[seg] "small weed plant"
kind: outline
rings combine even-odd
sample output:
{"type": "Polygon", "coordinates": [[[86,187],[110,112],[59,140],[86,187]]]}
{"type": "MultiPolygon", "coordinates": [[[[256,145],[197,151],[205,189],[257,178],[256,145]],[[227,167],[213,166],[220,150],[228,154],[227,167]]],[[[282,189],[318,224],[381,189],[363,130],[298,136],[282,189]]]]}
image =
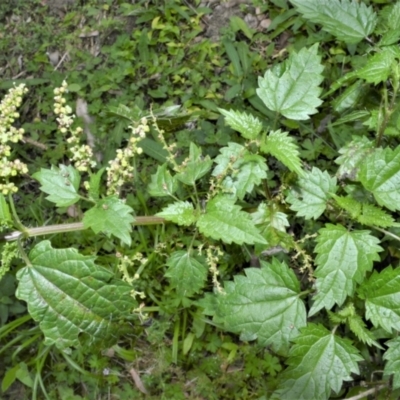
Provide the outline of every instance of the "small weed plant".
{"type": "MultiPolygon", "coordinates": [[[[178,363],[178,352],[187,357],[200,351],[200,338],[215,328],[222,335],[237,334],[231,342],[224,342],[226,368],[235,361],[236,354],[254,342],[266,352],[248,355],[247,376],[269,375],[270,383],[264,387],[264,399],[327,399],[341,395],[354,383],[353,395],[380,393],[387,398],[398,398],[400,387],[400,269],[399,260],[400,224],[397,217],[400,210],[400,49],[400,1],[376,13],[370,5],[352,0],[291,0],[290,16],[296,15],[299,30],[307,30],[316,39],[276,60],[252,86],[254,97],[246,109],[219,107],[218,112],[232,131],[226,144],[189,141],[188,146],[178,146],[176,139],[163,127],[186,122],[186,116],[176,114],[177,107],[145,112],[123,104],[109,108],[115,117],[128,121],[130,134],[113,158],[103,164],[77,124],[67,100],[68,86],[66,82],[54,90],[54,115],[67,152],[65,162],[31,171],[14,155],[13,148],[23,138],[24,130],[14,127],[26,88],[23,84],[10,89],[0,105],[0,214],[2,233],[2,263],[0,275],[10,288],[17,282],[16,297],[25,302],[30,316],[37,322],[45,339],[41,350],[44,355],[52,345],[68,359],[73,349],[84,347],[120,349],[115,343],[140,327],[146,328],[149,342],[162,339],[172,320],[171,363],[178,363]],[[27,228],[22,218],[32,206],[18,201],[19,185],[29,174],[40,186],[39,200],[55,207],[58,214],[74,216],[74,222],[27,228]],[[322,47],[332,41],[331,57],[342,57],[343,69],[335,71],[330,58],[322,58],[322,47]],[[64,248],[59,237],[72,234],[77,243],[64,248]],[[149,179],[147,159],[153,157],[159,163],[149,179]],[[84,247],[90,236],[101,237],[95,246],[84,247]],[[367,389],[356,384],[360,374],[367,389]],[[349,62],[343,49],[353,57],[349,62]],[[147,329],[152,323],[157,329],[147,329]]],[[[17,378],[35,390],[40,385],[47,396],[41,377],[29,383],[26,364],[20,363],[3,378],[3,391],[17,378]]],[[[236,46],[224,39],[234,66],[242,67],[236,46]]],[[[1,320],[24,311],[23,305],[0,309],[1,320]]],[[[4,336],[27,319],[16,319],[15,327],[5,324],[0,333],[4,336]]],[[[206,344],[210,355],[219,344],[217,335],[206,344]]],[[[289,13],[287,2],[277,1],[283,8],[289,13]]],[[[249,388],[243,398],[255,398],[249,388]]],[[[38,328],[32,335],[40,337],[38,328]]]]}

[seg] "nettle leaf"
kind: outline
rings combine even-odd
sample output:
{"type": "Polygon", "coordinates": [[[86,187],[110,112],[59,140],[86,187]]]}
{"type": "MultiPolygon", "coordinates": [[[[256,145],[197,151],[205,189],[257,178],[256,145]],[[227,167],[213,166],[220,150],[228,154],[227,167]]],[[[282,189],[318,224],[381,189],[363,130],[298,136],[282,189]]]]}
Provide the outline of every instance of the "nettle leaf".
{"type": "Polygon", "coordinates": [[[291,3],[296,6],[299,12],[307,19],[314,23],[322,24],[322,29],[332,34],[340,40],[350,44],[356,44],[372,33],[376,25],[377,20],[377,16],[372,7],[368,7],[363,3],[347,0],[290,0],[291,3]]]}
{"type": "Polygon", "coordinates": [[[361,136],[363,137],[354,137],[352,141],[347,144],[339,150],[340,155],[335,161],[335,163],[340,165],[336,175],[341,180],[348,179],[355,180],[357,176],[359,166],[366,156],[371,152],[374,147],[374,143],[366,138],[367,137],[361,136]]]}
{"type": "Polygon", "coordinates": [[[225,116],[225,120],[228,125],[233,129],[239,132],[245,139],[252,140],[256,139],[260,133],[263,127],[261,121],[256,117],[250,114],[233,110],[225,110],[218,108],[220,113],[225,116]]]}
{"type": "Polygon", "coordinates": [[[366,65],[357,72],[358,76],[359,77],[365,80],[369,83],[377,84],[384,81],[388,80],[392,70],[392,65],[395,59],[393,52],[388,49],[384,49],[371,57],[368,61],[366,65]]]}
{"type": "Polygon", "coordinates": [[[358,291],[359,296],[365,300],[366,314],[366,318],[372,321],[375,326],[380,326],[388,332],[392,334],[392,329],[396,330],[400,330],[400,268],[387,267],[383,271],[379,273],[375,271],[369,279],[361,285],[358,291]]]}
{"type": "Polygon", "coordinates": [[[171,196],[175,193],[178,188],[178,183],[176,177],[172,177],[166,162],[162,166],[158,166],[156,173],[151,176],[151,182],[148,187],[148,191],[151,196],[158,197],[171,196]]]}
{"type": "Polygon", "coordinates": [[[242,340],[258,340],[261,346],[271,346],[274,351],[284,354],[289,350],[289,341],[293,340],[299,333],[299,329],[306,326],[306,311],[304,303],[300,298],[300,284],[294,273],[285,263],[273,258],[271,264],[261,260],[261,268],[251,268],[245,269],[246,276],[235,276],[234,281],[224,282],[225,294],[218,294],[217,301],[216,322],[221,322],[227,330],[241,334],[242,340]]]}
{"type": "Polygon", "coordinates": [[[324,66],[320,63],[321,57],[317,55],[318,45],[316,44],[309,49],[304,48],[297,53],[292,53],[284,63],[278,65],[271,70],[267,70],[264,76],[258,78],[259,87],[256,91],[260,98],[269,109],[278,112],[287,118],[295,120],[307,120],[311,114],[315,114],[317,111],[316,107],[322,104],[322,100],[318,97],[322,90],[318,85],[323,81],[322,71],[324,66]]]}
{"type": "Polygon", "coordinates": [[[220,149],[220,154],[215,158],[216,166],[211,175],[216,176],[221,174],[225,174],[229,175],[222,181],[222,187],[226,194],[230,194],[237,198],[242,200],[246,194],[252,192],[255,185],[259,185],[267,176],[266,172],[268,168],[264,157],[249,152],[244,146],[230,142],[228,146],[220,149]]]}
{"type": "Polygon", "coordinates": [[[385,343],[389,348],[385,353],[383,357],[386,361],[384,369],[384,377],[390,377],[390,375],[393,375],[393,380],[392,384],[394,390],[400,388],[400,337],[397,337],[385,343]]]}
{"type": "Polygon", "coordinates": [[[101,168],[97,173],[93,174],[90,176],[89,187],[88,193],[89,193],[90,198],[96,201],[99,200],[100,192],[100,188],[101,180],[102,176],[106,169],[105,168],[101,168]]]}
{"type": "Polygon", "coordinates": [[[288,133],[277,130],[269,133],[261,143],[260,146],[261,151],[270,154],[275,157],[286,166],[289,170],[297,173],[298,175],[303,176],[304,172],[301,166],[301,161],[299,157],[299,153],[298,148],[293,138],[288,136],[288,133]]]}
{"type": "Polygon", "coordinates": [[[108,236],[113,235],[117,237],[129,246],[131,243],[131,238],[130,233],[132,229],[132,224],[135,219],[131,214],[133,210],[116,197],[111,196],[101,200],[92,208],[85,212],[83,222],[85,228],[91,228],[96,233],[103,232],[108,236]]]}
{"type": "Polygon", "coordinates": [[[389,148],[379,148],[365,158],[361,164],[358,177],[364,187],[372,193],[379,205],[382,205],[393,211],[400,210],[400,146],[393,150],[389,148]]]}
{"type": "Polygon", "coordinates": [[[57,207],[67,207],[77,202],[80,198],[78,192],[80,181],[80,175],[78,171],[70,165],[66,166],[61,164],[59,168],[52,166],[51,170],[42,168],[40,171],[33,174],[33,178],[39,181],[41,185],[41,190],[49,195],[45,198],[56,204],[57,207]]]}
{"type": "Polygon", "coordinates": [[[17,274],[19,285],[16,293],[17,297],[27,302],[30,315],[38,322],[46,338],[44,342],[48,345],[55,344],[58,348],[63,349],[73,346],[79,346],[79,334],[85,333],[91,336],[93,340],[106,340],[112,337],[116,328],[113,321],[129,316],[132,310],[137,307],[137,303],[130,295],[132,287],[124,282],[113,278],[113,273],[95,264],[94,257],[81,255],[74,248],[60,249],[53,249],[49,241],[41,241],[30,253],[29,258],[32,265],[22,268],[17,274]]]}
{"type": "Polygon", "coordinates": [[[196,180],[201,178],[210,171],[213,163],[209,156],[203,157],[201,149],[192,142],[190,144],[190,149],[189,158],[183,162],[185,163],[180,167],[183,168],[182,172],[176,174],[176,178],[182,182],[187,185],[194,185],[196,180]]]}
{"type": "Polygon", "coordinates": [[[251,217],[248,213],[241,211],[240,207],[234,204],[235,200],[222,196],[216,196],[206,204],[206,212],[200,216],[197,222],[197,226],[200,232],[206,236],[229,244],[233,242],[240,245],[244,243],[251,244],[259,243],[264,244],[268,244],[262,236],[252,222],[251,217]]]}
{"type": "Polygon", "coordinates": [[[371,204],[361,203],[354,199],[348,196],[347,197],[343,197],[332,195],[339,206],[350,214],[351,218],[363,224],[371,226],[377,226],[385,228],[388,227],[396,225],[393,217],[381,209],[371,204]]]}
{"type": "Polygon", "coordinates": [[[309,314],[311,317],[322,308],[331,309],[334,304],[342,305],[348,295],[354,294],[355,284],[363,281],[366,272],[372,270],[373,262],[379,260],[378,252],[384,250],[378,245],[379,241],[376,237],[370,235],[368,231],[349,231],[344,227],[340,225],[327,224],[325,228],[320,229],[315,250],[317,256],[315,261],[318,266],[315,272],[317,294],[313,297],[314,302],[309,314]]]}
{"type": "Polygon", "coordinates": [[[193,256],[186,251],[176,251],[170,255],[166,263],[169,268],[164,276],[170,278],[171,284],[172,287],[176,288],[178,295],[189,297],[195,293],[199,292],[202,289],[207,278],[208,268],[207,266],[201,258],[193,256]]]}
{"type": "Polygon", "coordinates": [[[330,194],[337,192],[336,177],[330,177],[327,171],[323,172],[314,166],[311,171],[304,171],[303,176],[298,179],[298,188],[292,189],[289,194],[286,200],[291,204],[290,208],[294,211],[297,211],[297,216],[302,216],[308,219],[314,218],[315,219],[319,218],[325,210],[330,194]]]}
{"type": "Polygon", "coordinates": [[[171,221],[179,225],[184,226],[188,226],[196,222],[197,218],[197,214],[194,209],[193,204],[186,201],[176,201],[166,207],[160,212],[156,214],[156,216],[165,218],[166,220],[171,221]]]}
{"type": "Polygon", "coordinates": [[[358,362],[363,360],[358,350],[352,344],[350,340],[340,338],[336,336],[321,325],[311,323],[301,330],[301,334],[294,339],[295,343],[291,349],[287,362],[289,366],[283,373],[280,379],[281,383],[276,393],[279,399],[288,399],[305,400],[316,399],[321,400],[329,398],[332,390],[338,394],[344,381],[352,381],[352,373],[359,374],[358,362]]]}

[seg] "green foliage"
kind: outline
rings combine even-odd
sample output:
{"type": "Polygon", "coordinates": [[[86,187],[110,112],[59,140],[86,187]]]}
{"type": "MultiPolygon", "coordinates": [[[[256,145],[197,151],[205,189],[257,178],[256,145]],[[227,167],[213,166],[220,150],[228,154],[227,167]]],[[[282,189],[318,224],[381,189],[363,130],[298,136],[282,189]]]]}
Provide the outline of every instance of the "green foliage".
{"type": "Polygon", "coordinates": [[[114,398],[145,399],[313,399],[346,398],[374,389],[378,398],[398,398],[400,391],[398,331],[400,327],[399,291],[400,117],[399,99],[400,85],[400,1],[313,0],[276,0],[229,7],[200,7],[200,2],[91,0],[78,6],[69,2],[60,10],[51,2],[15,2],[17,7],[0,4],[1,44],[0,66],[4,75],[0,90],[22,82],[29,88],[20,108],[2,107],[0,122],[4,144],[0,152],[6,167],[0,174],[0,186],[18,188],[18,193],[0,194],[1,255],[0,282],[0,352],[1,398],[92,399],[114,398]],[[89,168],[72,167],[77,159],[94,153],[89,168]],[[220,11],[232,12],[225,21],[217,20],[220,37],[212,32],[220,11]],[[69,96],[54,90],[67,75],[69,96]],[[249,26],[256,12],[263,15],[262,26],[249,26]],[[15,135],[23,135],[23,142],[9,142],[15,135]],[[18,166],[27,163],[29,174],[18,166]],[[376,371],[383,371],[376,386],[376,371]]]}

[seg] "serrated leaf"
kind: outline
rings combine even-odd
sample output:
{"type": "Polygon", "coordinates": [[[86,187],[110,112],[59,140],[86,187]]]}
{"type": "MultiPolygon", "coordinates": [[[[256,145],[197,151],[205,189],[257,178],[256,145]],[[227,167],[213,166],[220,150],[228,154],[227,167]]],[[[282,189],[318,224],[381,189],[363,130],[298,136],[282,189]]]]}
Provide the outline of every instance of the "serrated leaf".
{"type": "Polygon", "coordinates": [[[355,180],[358,173],[358,169],[360,164],[367,155],[374,147],[374,143],[366,138],[367,137],[361,136],[363,137],[354,137],[352,141],[347,144],[339,150],[340,155],[335,161],[335,163],[340,165],[340,166],[337,172],[338,179],[348,179],[355,180]]]}
{"type": "Polygon", "coordinates": [[[306,171],[298,180],[298,188],[292,189],[289,194],[286,200],[291,204],[291,209],[297,212],[297,216],[302,216],[308,219],[312,218],[316,219],[325,211],[327,203],[331,193],[335,193],[337,191],[336,178],[330,177],[327,171],[323,172],[314,166],[310,172],[306,171]]]}
{"type": "Polygon", "coordinates": [[[96,201],[99,199],[100,193],[100,185],[102,176],[105,171],[105,168],[101,168],[97,173],[93,174],[90,176],[89,187],[88,193],[91,198],[96,201]]]}
{"type": "Polygon", "coordinates": [[[363,3],[347,0],[290,0],[291,3],[296,6],[298,11],[307,19],[314,23],[321,24],[324,30],[332,34],[340,40],[350,44],[356,44],[372,33],[376,25],[377,17],[372,7],[368,7],[363,3]]]}
{"type": "Polygon", "coordinates": [[[192,142],[190,144],[190,150],[189,159],[185,160],[183,165],[180,166],[181,170],[177,175],[176,173],[176,178],[185,184],[193,186],[197,180],[201,178],[208,173],[211,169],[213,162],[209,156],[203,157],[201,149],[192,142]]]}
{"type": "Polygon", "coordinates": [[[289,170],[297,173],[298,175],[303,176],[304,172],[301,166],[301,161],[299,157],[299,153],[298,148],[293,138],[288,136],[288,132],[283,132],[280,130],[270,132],[262,142],[261,141],[260,148],[262,152],[270,154],[275,157],[286,166],[289,170]]]}
{"type": "Polygon", "coordinates": [[[41,185],[41,190],[49,195],[45,198],[56,204],[57,207],[67,207],[77,202],[80,198],[78,192],[80,181],[80,175],[78,171],[70,165],[69,166],[61,165],[59,168],[52,166],[51,170],[42,168],[40,171],[33,174],[33,178],[39,181],[41,185]]]}
{"type": "Polygon", "coordinates": [[[266,171],[268,169],[264,158],[256,154],[250,153],[244,146],[234,143],[229,143],[228,146],[220,149],[220,154],[215,158],[216,166],[211,174],[216,177],[220,174],[225,174],[229,175],[222,181],[222,188],[226,194],[230,194],[239,199],[243,199],[246,193],[251,193],[255,185],[259,185],[263,179],[267,177],[266,171]]]}
{"type": "Polygon", "coordinates": [[[389,148],[379,148],[365,158],[361,164],[358,177],[364,187],[372,193],[379,205],[382,205],[393,211],[400,210],[400,146],[393,151],[389,148]]]}
{"type": "Polygon", "coordinates": [[[377,53],[370,58],[365,66],[358,71],[358,76],[363,79],[364,79],[369,83],[377,84],[385,81],[389,78],[392,68],[392,64],[395,58],[392,52],[387,49],[383,49],[381,52],[377,53]]]}
{"type": "Polygon", "coordinates": [[[93,257],[80,255],[75,248],[53,249],[49,241],[42,241],[31,251],[29,257],[31,265],[22,268],[17,274],[19,285],[16,293],[17,297],[27,302],[30,315],[38,322],[46,338],[45,343],[49,345],[54,344],[61,349],[80,345],[78,336],[82,333],[86,333],[94,340],[105,340],[113,335],[116,328],[112,322],[129,315],[136,304],[130,294],[132,287],[124,282],[113,278],[113,273],[95,264],[93,257]]]}
{"type": "Polygon", "coordinates": [[[357,363],[363,360],[358,350],[352,345],[350,340],[340,338],[320,325],[310,323],[307,327],[301,329],[301,334],[294,339],[295,343],[290,351],[289,358],[287,362],[289,366],[282,374],[280,387],[276,393],[279,399],[288,399],[305,400],[316,399],[321,400],[329,398],[332,390],[338,394],[344,381],[352,381],[351,373],[359,374],[359,369],[357,363]]]}
{"type": "Polygon", "coordinates": [[[385,345],[389,347],[383,356],[386,361],[384,369],[384,377],[390,377],[390,375],[393,375],[393,380],[392,384],[394,390],[400,388],[400,337],[397,337],[385,343],[385,345]]]}
{"type": "Polygon", "coordinates": [[[331,309],[335,304],[342,305],[348,295],[354,294],[355,284],[363,281],[366,272],[371,270],[373,266],[373,262],[379,260],[378,252],[384,250],[378,245],[379,241],[376,237],[370,235],[368,231],[349,231],[344,227],[340,225],[327,224],[325,228],[320,229],[315,250],[317,254],[315,262],[318,266],[315,272],[317,294],[313,297],[314,302],[311,308],[309,315],[313,315],[322,308],[331,309]]]}
{"type": "Polygon", "coordinates": [[[216,322],[223,323],[224,328],[235,333],[240,333],[244,340],[253,340],[257,338],[261,346],[271,346],[275,352],[286,353],[289,347],[289,342],[299,334],[299,328],[306,326],[306,312],[304,302],[299,298],[300,284],[293,271],[285,264],[274,258],[270,264],[261,260],[261,269],[251,268],[245,269],[246,276],[235,276],[233,281],[225,282],[224,287],[226,293],[218,295],[217,302],[216,322]]]}
{"type": "Polygon", "coordinates": [[[109,236],[112,234],[120,239],[130,247],[131,239],[130,233],[132,229],[132,224],[135,219],[131,214],[133,210],[116,197],[111,196],[101,200],[92,208],[85,212],[83,222],[85,228],[91,228],[96,234],[102,232],[109,236]]]}
{"type": "Polygon", "coordinates": [[[200,216],[197,222],[197,226],[200,232],[206,236],[229,244],[233,242],[240,245],[244,243],[251,244],[259,243],[268,244],[262,236],[252,222],[250,215],[245,212],[241,211],[240,207],[234,204],[235,200],[222,196],[217,196],[207,203],[206,212],[200,216]]]}
{"type": "Polygon", "coordinates": [[[151,176],[151,182],[148,187],[148,191],[151,196],[157,197],[172,196],[176,191],[178,187],[178,183],[175,177],[172,176],[166,163],[157,167],[157,172],[151,176]]]}
{"type": "Polygon", "coordinates": [[[177,201],[166,207],[160,212],[156,214],[156,216],[165,218],[166,220],[171,221],[179,225],[184,226],[188,226],[192,224],[197,221],[197,216],[192,204],[186,201],[177,201]]]}
{"type": "Polygon", "coordinates": [[[359,296],[365,300],[366,314],[366,318],[372,321],[375,326],[380,326],[388,332],[392,334],[392,330],[400,330],[400,268],[387,267],[383,271],[379,273],[375,271],[369,279],[361,285],[358,291],[359,296]]]}
{"type": "Polygon", "coordinates": [[[257,138],[261,131],[263,127],[261,121],[256,117],[250,114],[248,114],[234,110],[226,110],[218,108],[220,113],[225,116],[225,120],[228,125],[233,129],[237,131],[246,139],[253,140],[257,138]]]}
{"type": "Polygon", "coordinates": [[[169,268],[164,276],[170,278],[171,284],[176,290],[179,296],[189,297],[203,288],[207,277],[208,269],[207,265],[198,258],[194,257],[186,251],[176,251],[170,255],[166,263],[169,268]]]}
{"type": "Polygon", "coordinates": [[[318,112],[316,108],[323,103],[318,97],[322,90],[319,86],[323,79],[322,75],[323,67],[320,62],[321,58],[317,55],[318,45],[316,44],[309,49],[304,48],[297,53],[292,53],[286,61],[270,70],[267,70],[264,77],[258,77],[258,82],[259,88],[256,90],[257,94],[269,109],[278,112],[287,118],[298,120],[307,120],[311,114],[318,112]]]}

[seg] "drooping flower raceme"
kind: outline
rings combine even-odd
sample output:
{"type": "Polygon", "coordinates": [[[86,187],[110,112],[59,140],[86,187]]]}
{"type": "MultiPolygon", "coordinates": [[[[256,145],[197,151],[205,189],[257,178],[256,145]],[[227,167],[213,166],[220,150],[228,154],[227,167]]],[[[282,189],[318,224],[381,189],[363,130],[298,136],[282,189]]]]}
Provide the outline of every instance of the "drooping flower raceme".
{"type": "Polygon", "coordinates": [[[9,90],[8,94],[4,98],[0,104],[0,192],[4,195],[17,192],[18,189],[15,184],[8,181],[11,177],[28,172],[27,166],[18,159],[12,161],[8,159],[11,155],[11,147],[6,143],[10,142],[15,143],[23,139],[24,130],[21,128],[17,129],[12,125],[19,116],[18,109],[22,102],[22,96],[28,91],[23,83],[9,90]]]}
{"type": "Polygon", "coordinates": [[[124,183],[132,180],[134,168],[132,162],[135,156],[141,154],[143,150],[138,144],[146,135],[149,130],[148,122],[146,118],[142,118],[136,127],[131,126],[132,134],[128,142],[128,145],[123,149],[118,149],[115,159],[110,161],[107,170],[107,194],[110,195],[114,194],[118,195],[124,183]]]}
{"type": "Polygon", "coordinates": [[[86,172],[91,168],[96,166],[93,155],[93,151],[91,147],[87,145],[80,144],[83,129],[80,127],[73,129],[71,127],[76,115],[72,115],[72,110],[70,106],[66,105],[66,99],[62,96],[68,91],[68,85],[64,80],[60,88],[54,89],[54,111],[57,116],[58,127],[61,133],[65,134],[69,132],[72,135],[67,139],[67,143],[70,145],[69,149],[71,153],[71,159],[74,163],[75,168],[79,171],[86,172]]]}

